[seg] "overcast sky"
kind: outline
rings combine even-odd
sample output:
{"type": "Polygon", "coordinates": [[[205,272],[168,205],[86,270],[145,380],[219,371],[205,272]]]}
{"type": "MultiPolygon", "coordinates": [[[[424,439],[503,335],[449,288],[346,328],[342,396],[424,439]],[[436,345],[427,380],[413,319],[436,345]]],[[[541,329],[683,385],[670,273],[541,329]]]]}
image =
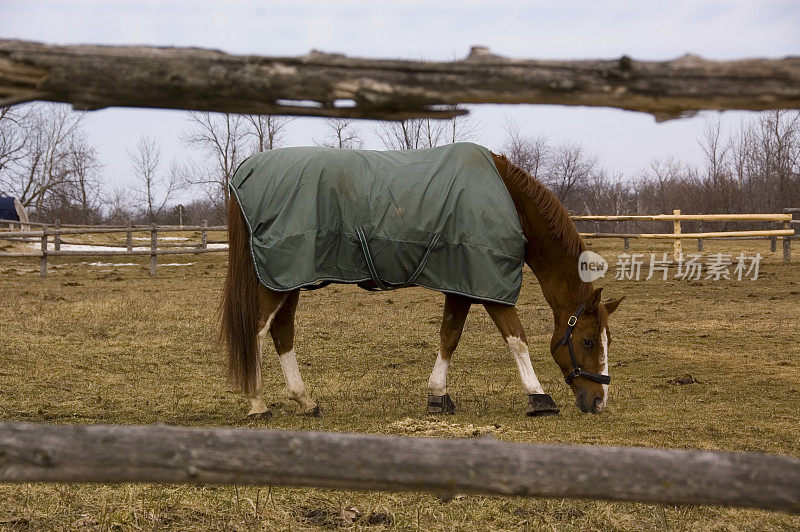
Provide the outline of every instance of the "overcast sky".
{"type": "MultiPolygon", "coordinates": [[[[665,60],[690,52],[714,59],[800,55],[800,4],[799,0],[737,1],[691,1],[626,2],[611,0],[552,1],[540,2],[403,0],[379,7],[382,3],[345,0],[273,2],[227,1],[0,0],[0,37],[64,44],[141,44],[204,47],[235,53],[271,55],[302,55],[313,49],[362,57],[446,60],[465,57],[471,45],[486,45],[496,54],[521,58],[556,59],[614,58],[626,54],[636,59],[665,60]]],[[[632,176],[647,166],[650,159],[672,155],[691,163],[700,159],[696,140],[703,127],[703,116],[657,124],[650,115],[609,109],[519,105],[487,105],[475,107],[473,114],[480,126],[475,141],[498,150],[504,141],[503,120],[512,118],[527,135],[547,134],[556,139],[573,139],[599,155],[604,167],[632,176]]],[[[106,176],[117,184],[132,179],[126,148],[132,148],[142,133],[152,134],[162,146],[163,165],[192,156],[178,138],[188,126],[183,112],[133,109],[109,109],[88,113],[84,124],[106,167],[106,176]]],[[[324,119],[302,118],[291,123],[286,141],[292,145],[307,145],[324,135],[324,119]]],[[[369,148],[380,148],[373,122],[358,122],[369,148]]],[[[723,122],[731,128],[751,113],[725,112],[723,122]]]]}

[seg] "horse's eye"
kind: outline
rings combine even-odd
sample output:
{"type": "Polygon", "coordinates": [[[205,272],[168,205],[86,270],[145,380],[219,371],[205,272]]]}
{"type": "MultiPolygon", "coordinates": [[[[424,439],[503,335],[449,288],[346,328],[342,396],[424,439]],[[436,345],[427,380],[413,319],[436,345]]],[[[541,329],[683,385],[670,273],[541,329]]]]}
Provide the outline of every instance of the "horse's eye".
{"type": "Polygon", "coordinates": [[[584,339],[583,341],[583,345],[585,349],[590,350],[588,349],[592,349],[593,345],[593,341],[590,339],[584,339]]]}

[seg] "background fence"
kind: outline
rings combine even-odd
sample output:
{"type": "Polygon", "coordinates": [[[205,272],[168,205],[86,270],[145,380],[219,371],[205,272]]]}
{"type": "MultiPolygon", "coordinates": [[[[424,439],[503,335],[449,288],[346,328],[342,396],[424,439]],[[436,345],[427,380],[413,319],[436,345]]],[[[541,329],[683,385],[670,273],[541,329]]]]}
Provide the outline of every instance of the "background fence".
{"type": "MultiPolygon", "coordinates": [[[[41,276],[45,277],[47,273],[48,257],[71,256],[103,257],[124,256],[150,256],[150,276],[156,276],[159,255],[194,255],[204,253],[225,252],[227,248],[219,244],[227,244],[227,240],[208,240],[208,233],[214,231],[227,231],[227,226],[208,226],[205,221],[199,226],[93,226],[60,224],[57,219],[53,225],[32,222],[27,225],[40,228],[33,230],[0,232],[0,240],[6,240],[39,244],[38,252],[0,252],[0,258],[39,258],[41,276]],[[64,237],[99,234],[125,234],[125,243],[78,242],[64,239],[64,237]],[[159,242],[159,234],[190,232],[200,233],[198,242],[159,242]],[[149,235],[149,247],[134,246],[134,233],[144,233],[149,235]],[[85,249],[62,250],[61,245],[77,245],[85,249]],[[100,248],[119,248],[119,250],[95,249],[100,248]]],[[[795,233],[793,226],[800,224],[800,220],[794,220],[793,215],[800,212],[800,208],[786,208],[782,214],[683,214],[677,209],[670,215],[591,215],[571,216],[580,225],[586,222],[600,223],[617,222],[667,222],[672,224],[672,233],[636,233],[580,232],[584,238],[623,238],[625,250],[629,248],[630,239],[673,239],[673,253],[676,260],[682,253],[682,239],[697,239],[698,251],[702,251],[704,239],[728,239],[733,238],[756,239],[769,239],[772,252],[776,251],[778,237],[783,240],[783,260],[788,263],[791,259],[791,239],[795,233]],[[775,226],[771,229],[757,229],[683,233],[681,222],[703,222],[770,223],[775,226]]],[[[5,224],[9,227],[19,226],[19,222],[8,220],[0,220],[0,224],[5,224]]]]}

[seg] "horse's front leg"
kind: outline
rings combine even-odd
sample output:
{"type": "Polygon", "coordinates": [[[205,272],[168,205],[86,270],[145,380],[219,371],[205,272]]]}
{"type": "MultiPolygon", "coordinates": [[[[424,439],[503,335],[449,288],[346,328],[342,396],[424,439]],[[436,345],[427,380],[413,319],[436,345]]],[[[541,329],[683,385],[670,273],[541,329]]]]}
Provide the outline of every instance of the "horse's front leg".
{"type": "Polygon", "coordinates": [[[285,303],[277,313],[269,328],[286,382],[288,394],[291,399],[298,403],[297,415],[308,415],[318,417],[322,414],[317,404],[308,394],[300,372],[294,347],[295,315],[299,298],[299,291],[294,291],[289,294],[285,303]]]}
{"type": "Polygon", "coordinates": [[[429,390],[427,413],[432,414],[451,414],[455,412],[455,405],[447,392],[447,373],[452,355],[459,342],[471,303],[470,299],[461,296],[446,294],[440,333],[440,346],[434,366],[428,382],[429,390]]]}
{"type": "Polygon", "coordinates": [[[528,416],[558,415],[559,409],[549,394],[545,393],[532,367],[526,336],[516,310],[514,306],[491,303],[485,303],[485,307],[510,349],[515,361],[522,381],[523,387],[528,395],[528,407],[526,412],[528,416]]]}

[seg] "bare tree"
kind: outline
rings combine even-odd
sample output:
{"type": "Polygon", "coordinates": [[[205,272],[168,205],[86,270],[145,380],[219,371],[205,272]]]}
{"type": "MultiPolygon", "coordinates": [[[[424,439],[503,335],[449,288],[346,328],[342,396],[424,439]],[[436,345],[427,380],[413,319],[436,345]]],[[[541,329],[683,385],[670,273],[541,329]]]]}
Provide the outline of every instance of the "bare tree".
{"type": "MultiPolygon", "coordinates": [[[[215,203],[222,212],[226,212],[229,198],[228,182],[232,177],[237,167],[246,157],[248,150],[246,142],[248,136],[247,121],[240,115],[227,113],[215,114],[204,112],[190,112],[189,118],[192,128],[182,136],[184,143],[201,151],[212,164],[208,171],[195,164],[175,170],[182,174],[188,186],[201,187],[209,198],[215,203]]],[[[268,135],[261,137],[265,147],[269,139],[268,135]]]]}
{"type": "Polygon", "coordinates": [[[597,155],[588,153],[583,146],[571,141],[564,141],[550,150],[546,172],[544,174],[544,181],[562,203],[567,203],[573,191],[586,183],[597,170],[599,159],[597,155]]]}
{"type": "Polygon", "coordinates": [[[518,166],[533,177],[539,179],[543,168],[545,167],[549,156],[550,148],[550,139],[545,135],[540,135],[533,137],[526,137],[522,135],[516,122],[506,118],[505,125],[505,129],[507,137],[502,149],[507,158],[514,164],[518,166]]]}
{"type": "Polygon", "coordinates": [[[101,173],[103,166],[99,159],[97,151],[89,144],[87,136],[82,132],[77,132],[73,137],[68,152],[67,164],[70,177],[52,188],[42,202],[40,216],[45,219],[59,219],[63,222],[74,223],[100,223],[102,219],[102,186],[101,173]]]}
{"type": "Polygon", "coordinates": [[[334,148],[353,149],[363,149],[364,142],[353,120],[341,118],[332,118],[327,120],[327,136],[320,140],[314,139],[315,144],[334,148]]]}
{"type": "Polygon", "coordinates": [[[19,106],[16,107],[6,106],[0,108],[0,176],[9,171],[11,166],[23,157],[27,133],[27,129],[24,125],[28,114],[29,107],[19,106]]]}
{"type": "Polygon", "coordinates": [[[25,207],[31,209],[39,216],[46,199],[52,190],[68,183],[71,178],[70,151],[74,145],[74,136],[80,132],[82,115],[74,112],[64,105],[50,104],[35,104],[29,108],[20,124],[24,131],[24,140],[22,149],[16,153],[14,162],[0,173],[0,191],[17,197],[25,207]]]}
{"type": "Polygon", "coordinates": [[[172,199],[175,192],[180,189],[180,183],[177,177],[177,171],[174,163],[166,175],[159,173],[160,159],[160,148],[152,137],[142,135],[137,143],[136,150],[128,153],[137,184],[134,189],[136,197],[147,217],[149,223],[156,223],[166,212],[168,202],[172,199]]]}
{"type": "Polygon", "coordinates": [[[272,115],[244,115],[244,118],[249,128],[245,135],[253,140],[253,151],[257,152],[261,152],[274,149],[281,145],[288,124],[294,120],[283,117],[272,115]]]}
{"type": "MultiPolygon", "coordinates": [[[[411,119],[395,121],[380,122],[375,132],[386,149],[414,149],[427,148],[470,139],[478,127],[465,115],[448,120],[426,119],[411,119]]],[[[452,106],[454,110],[460,106],[452,106]]]]}

